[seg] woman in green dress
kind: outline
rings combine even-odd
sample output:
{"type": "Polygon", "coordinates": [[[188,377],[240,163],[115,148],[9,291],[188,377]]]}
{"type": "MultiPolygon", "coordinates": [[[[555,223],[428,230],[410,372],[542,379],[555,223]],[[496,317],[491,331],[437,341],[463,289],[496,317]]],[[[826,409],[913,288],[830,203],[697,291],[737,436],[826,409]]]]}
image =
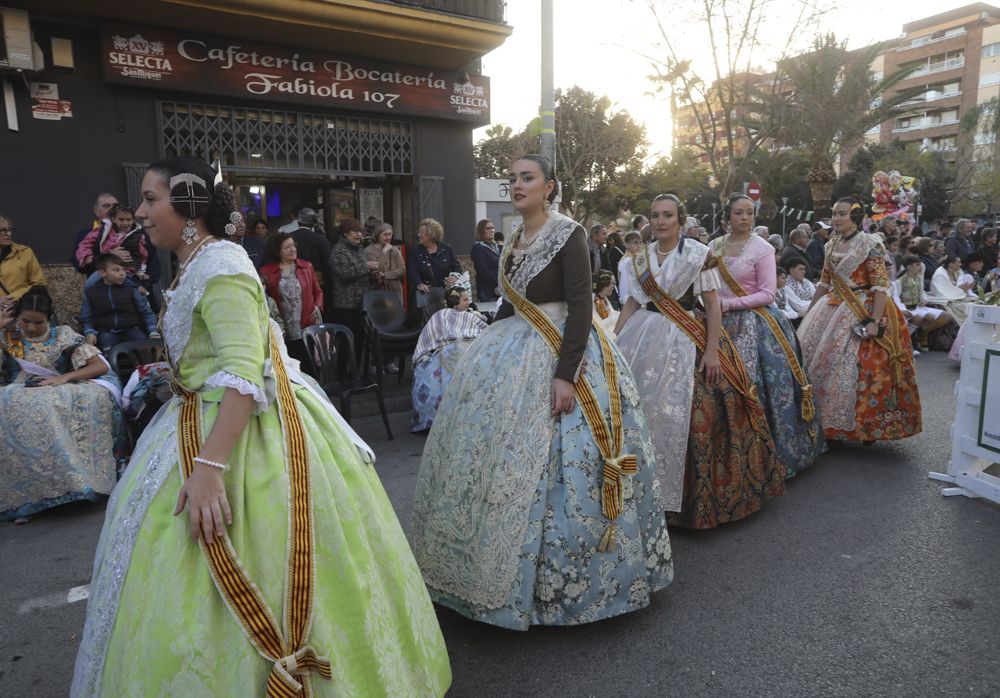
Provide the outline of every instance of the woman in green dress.
{"type": "Polygon", "coordinates": [[[162,325],[173,370],[175,397],[157,414],[140,439],[130,465],[111,498],[97,553],[85,628],[72,687],[72,696],[441,696],[450,684],[450,667],[437,620],[406,540],[374,469],[371,450],[300,373],[269,322],[264,291],[245,250],[221,239],[234,211],[233,193],[223,185],[211,188],[214,171],[200,159],[180,158],[154,164],[144,177],[139,215],[156,246],[176,252],[180,265],[178,280],[167,293],[162,325]]]}

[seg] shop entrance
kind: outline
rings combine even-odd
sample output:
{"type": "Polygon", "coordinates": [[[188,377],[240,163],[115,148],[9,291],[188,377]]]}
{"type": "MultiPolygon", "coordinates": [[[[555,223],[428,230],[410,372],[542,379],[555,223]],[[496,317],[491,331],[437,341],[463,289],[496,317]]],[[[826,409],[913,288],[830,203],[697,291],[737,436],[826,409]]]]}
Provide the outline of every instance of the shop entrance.
{"type": "Polygon", "coordinates": [[[412,176],[361,177],[341,176],[317,177],[311,174],[293,175],[278,175],[270,172],[248,173],[242,172],[224,175],[226,180],[234,189],[239,207],[245,214],[249,225],[262,219],[272,232],[295,219],[294,212],[303,207],[315,208],[320,218],[320,223],[332,242],[342,221],[353,218],[361,221],[369,230],[379,222],[389,222],[393,227],[396,238],[410,244],[414,227],[412,222],[413,198],[412,176]]]}

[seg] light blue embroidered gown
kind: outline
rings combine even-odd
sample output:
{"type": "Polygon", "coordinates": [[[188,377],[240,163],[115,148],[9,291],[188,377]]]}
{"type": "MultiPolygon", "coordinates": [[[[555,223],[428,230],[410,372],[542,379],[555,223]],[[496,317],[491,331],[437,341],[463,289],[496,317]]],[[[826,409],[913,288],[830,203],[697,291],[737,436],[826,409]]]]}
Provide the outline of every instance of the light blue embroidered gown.
{"type": "MultiPolygon", "coordinates": [[[[524,631],[531,625],[578,625],[634,611],[649,605],[651,593],[670,584],[673,574],[671,551],[648,430],[629,367],[612,343],[621,388],[625,451],[637,455],[638,474],[625,478],[625,508],[618,518],[617,547],[610,552],[596,550],[609,522],[601,511],[602,458],[580,407],[555,419],[550,416],[550,391],[558,360],[536,330],[517,314],[493,323],[460,362],[440,407],[423,454],[416,492],[412,539],[414,552],[435,601],[477,621],[524,631]]],[[[588,253],[582,229],[564,215],[552,214],[516,271],[506,268],[511,284],[535,303],[529,282],[550,264],[561,264],[564,274],[589,273],[588,253]]],[[[610,403],[597,331],[591,328],[584,359],[587,369],[579,379],[589,381],[607,418],[610,403]]],[[[592,307],[568,308],[565,302],[538,303],[562,331],[571,312],[585,312],[589,320],[592,307]]]]}

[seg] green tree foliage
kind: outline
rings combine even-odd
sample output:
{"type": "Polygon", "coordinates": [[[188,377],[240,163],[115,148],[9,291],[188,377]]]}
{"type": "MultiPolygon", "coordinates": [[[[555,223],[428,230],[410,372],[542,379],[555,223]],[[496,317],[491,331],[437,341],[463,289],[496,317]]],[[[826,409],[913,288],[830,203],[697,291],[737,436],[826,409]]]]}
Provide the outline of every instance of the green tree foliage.
{"type": "Polygon", "coordinates": [[[834,163],[844,147],[861,140],[866,132],[899,112],[900,106],[925,90],[918,88],[890,92],[912,72],[912,68],[901,69],[880,77],[872,73],[871,64],[884,49],[883,45],[873,45],[857,51],[848,51],[845,42],[838,41],[832,33],[817,38],[810,52],[784,59],[778,63],[779,79],[785,87],[773,109],[781,126],[775,138],[784,145],[802,150],[807,156],[810,167],[805,179],[810,185],[814,207],[826,209],[831,202],[833,186],[837,178],[834,163]]]}
{"type": "MultiPolygon", "coordinates": [[[[756,181],[761,185],[762,197],[759,220],[760,224],[769,226],[773,232],[780,232],[782,223],[781,209],[783,205],[782,197],[788,197],[787,205],[791,208],[799,210],[811,210],[812,206],[810,191],[805,179],[809,169],[809,162],[801,152],[791,149],[768,149],[757,150],[748,161],[748,180],[756,181]]],[[[787,222],[792,227],[802,221],[788,217],[787,222]]]]}
{"type": "Polygon", "coordinates": [[[1000,98],[993,98],[966,111],[961,118],[960,127],[963,155],[968,153],[970,157],[963,159],[963,166],[959,174],[960,183],[955,198],[959,200],[955,210],[962,215],[992,214],[1000,209],[1000,98]]]}
{"type": "Polygon", "coordinates": [[[646,147],[645,128],[636,122],[626,112],[613,112],[610,100],[575,86],[565,91],[557,90],[555,96],[556,148],[556,171],[562,187],[562,206],[566,213],[582,223],[592,218],[610,219],[615,217],[621,208],[619,187],[641,170],[646,147]]]}
{"type": "Polygon", "coordinates": [[[706,222],[711,214],[711,201],[718,201],[718,189],[712,186],[710,173],[701,166],[696,153],[689,149],[681,148],[674,150],[670,157],[662,157],[640,171],[629,172],[616,186],[619,210],[648,215],[653,197],[666,192],[673,192],[686,202],[689,212],[702,218],[707,212],[706,222]]]}
{"type": "Polygon", "coordinates": [[[474,147],[474,165],[476,177],[485,178],[506,178],[511,163],[516,157],[529,152],[538,152],[538,138],[530,136],[530,128],[525,129],[519,133],[515,134],[510,126],[498,124],[487,129],[486,138],[478,142],[474,147]]]}

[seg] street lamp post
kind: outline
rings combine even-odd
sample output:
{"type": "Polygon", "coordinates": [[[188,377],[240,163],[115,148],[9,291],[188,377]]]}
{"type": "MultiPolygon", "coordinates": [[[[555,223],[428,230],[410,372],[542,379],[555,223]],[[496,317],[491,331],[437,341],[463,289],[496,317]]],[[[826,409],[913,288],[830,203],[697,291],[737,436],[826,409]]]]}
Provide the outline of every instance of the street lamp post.
{"type": "Polygon", "coordinates": [[[786,232],[787,204],[790,197],[784,196],[780,198],[782,198],[783,205],[782,212],[782,237],[785,242],[787,242],[786,232]]]}

